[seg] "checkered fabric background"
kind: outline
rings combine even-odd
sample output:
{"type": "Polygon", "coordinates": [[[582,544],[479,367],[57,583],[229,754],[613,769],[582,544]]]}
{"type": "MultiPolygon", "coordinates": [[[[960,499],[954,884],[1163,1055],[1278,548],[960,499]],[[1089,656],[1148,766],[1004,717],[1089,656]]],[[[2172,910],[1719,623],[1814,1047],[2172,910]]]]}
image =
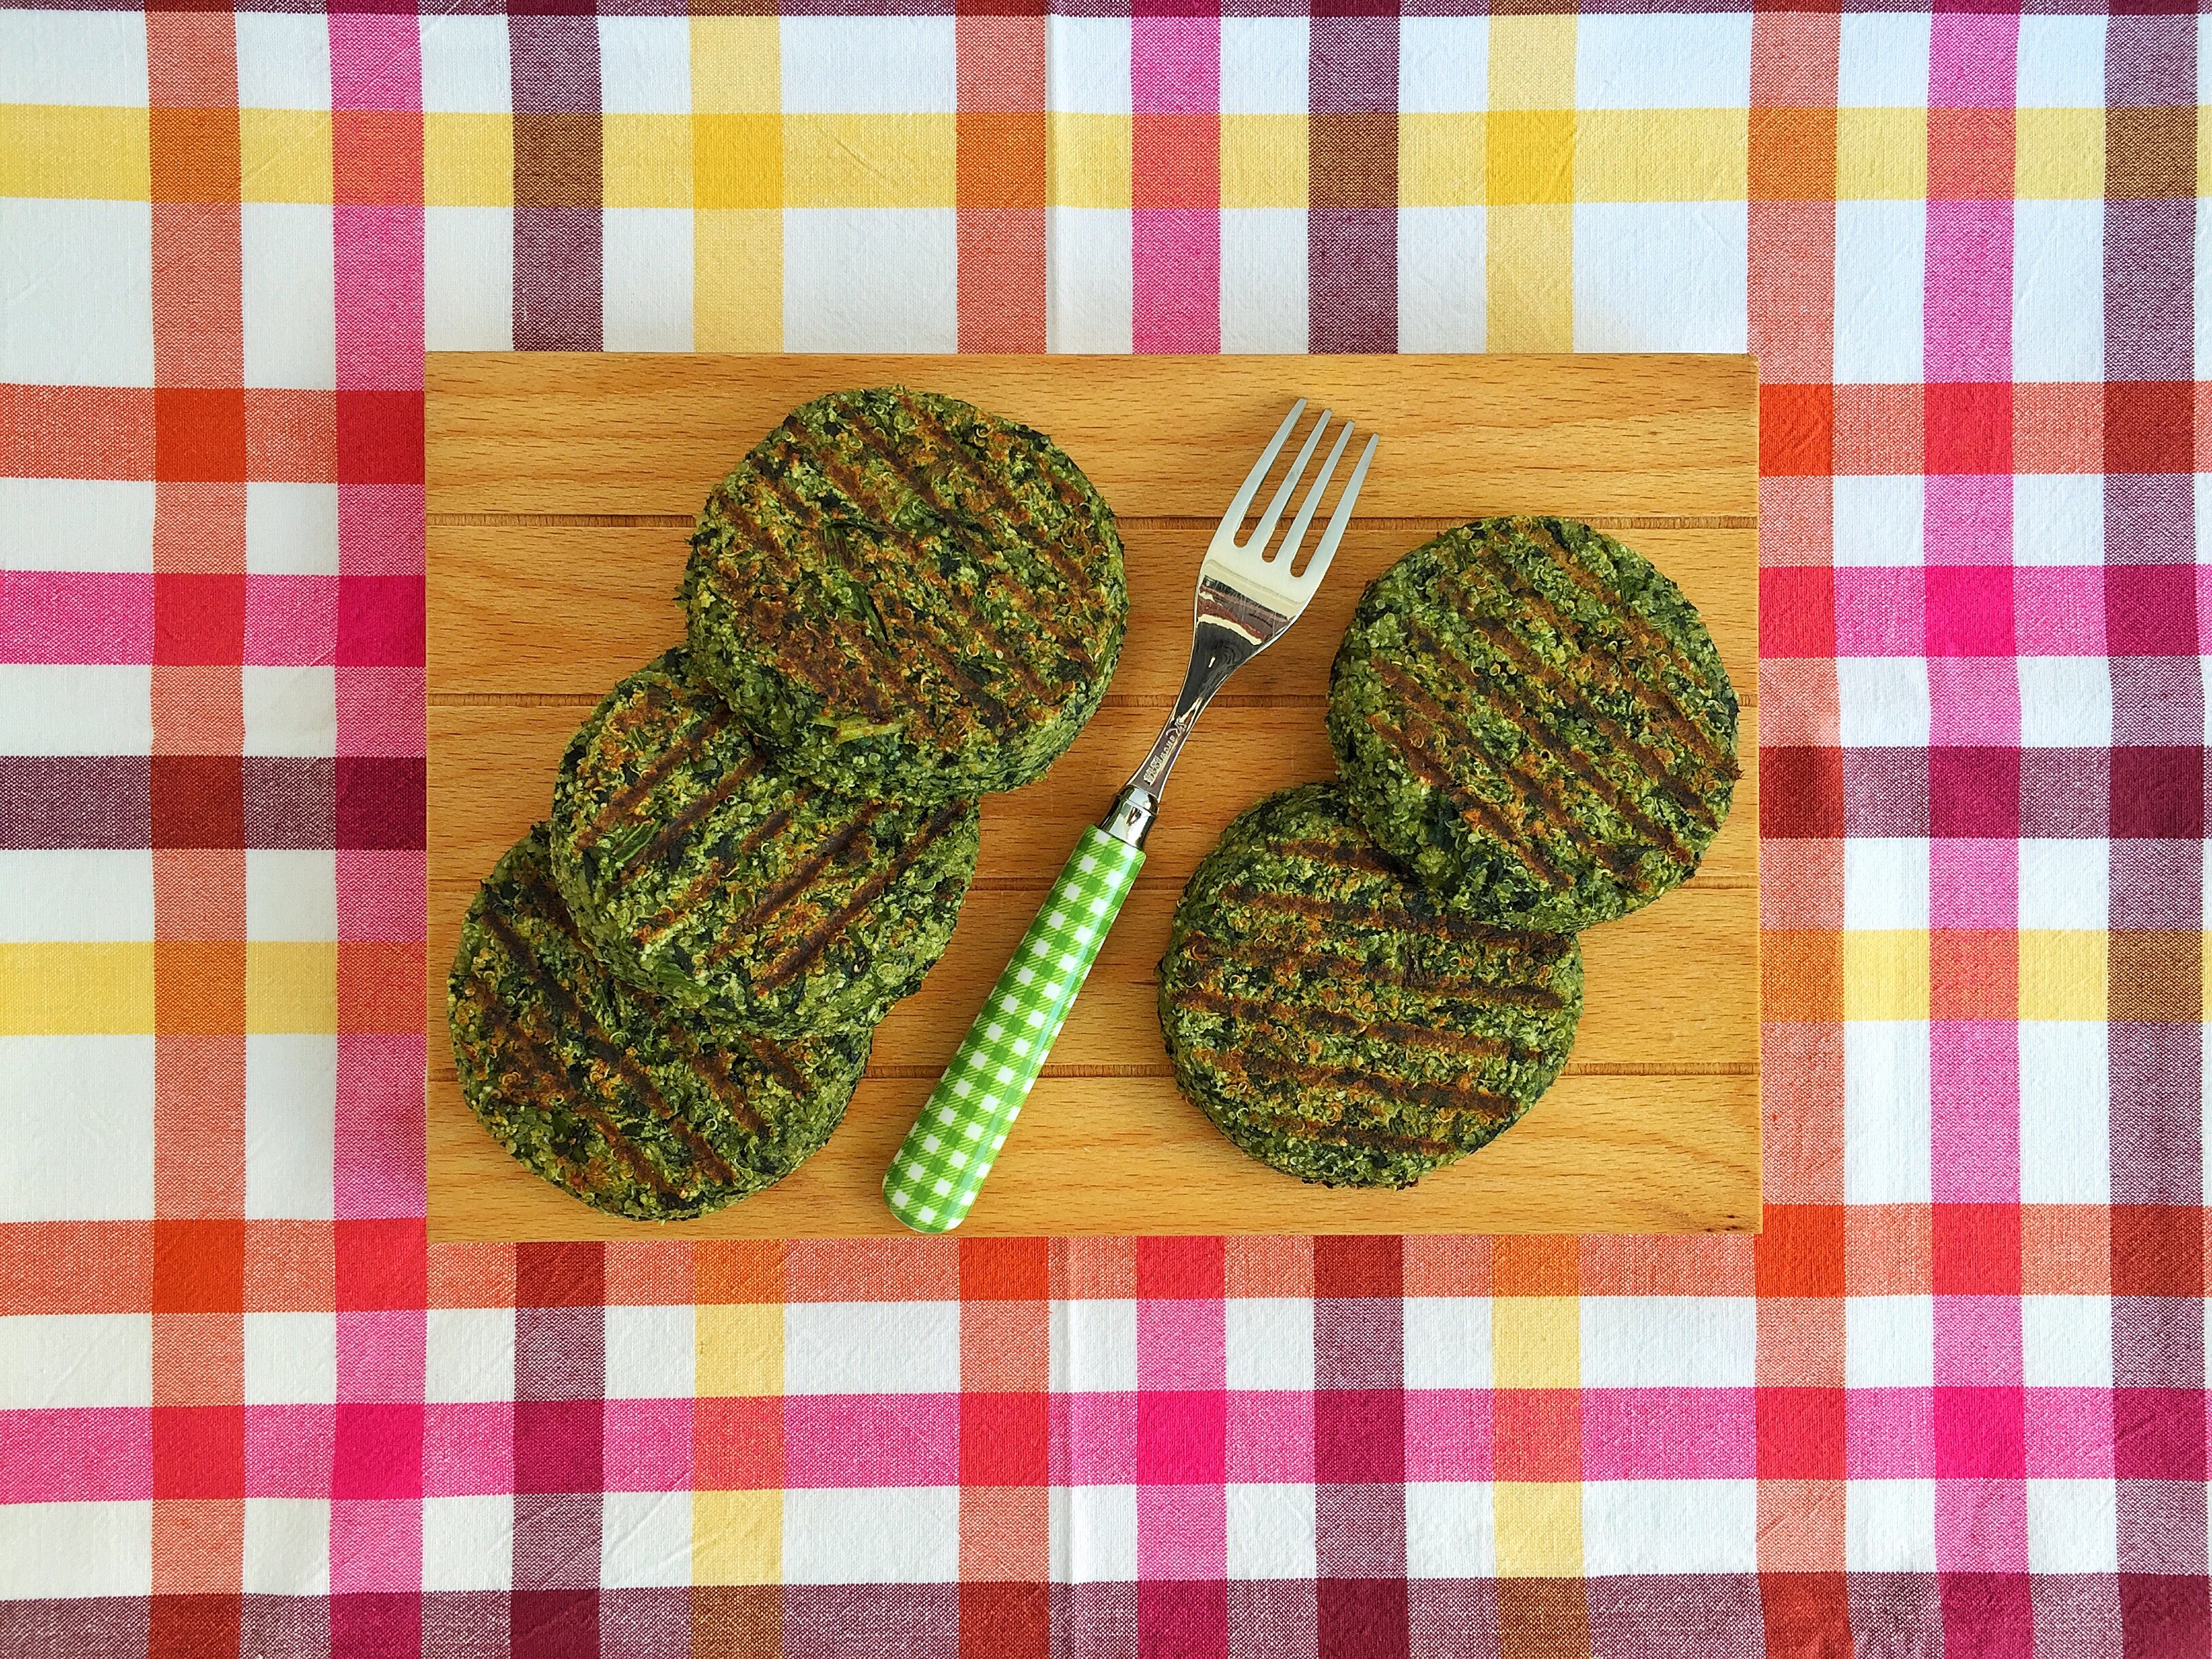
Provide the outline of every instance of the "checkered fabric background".
{"type": "Polygon", "coordinates": [[[283,10],[0,9],[0,1650],[14,1659],[194,1656],[1547,1656],[1936,1654],[2161,1659],[2209,1649],[2203,1090],[2205,584],[2198,556],[2202,53],[2194,15],[1880,10],[1465,15],[1456,1],[1159,7],[794,1],[789,15],[682,15],[682,0],[428,14],[283,10]],[[1714,349],[1763,356],[1766,1222],[1763,1237],[425,1247],[423,1226],[422,352],[425,349],[1714,349]]]}

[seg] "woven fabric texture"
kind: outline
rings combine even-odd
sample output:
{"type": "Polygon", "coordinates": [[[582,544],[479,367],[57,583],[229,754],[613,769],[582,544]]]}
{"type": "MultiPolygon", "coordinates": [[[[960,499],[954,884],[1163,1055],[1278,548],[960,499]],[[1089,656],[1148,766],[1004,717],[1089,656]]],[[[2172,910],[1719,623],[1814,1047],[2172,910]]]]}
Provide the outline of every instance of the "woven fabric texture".
{"type": "Polygon", "coordinates": [[[2197,525],[2210,402],[2195,370],[2207,52],[2186,9],[1723,10],[1624,0],[1576,15],[1469,3],[1173,5],[794,0],[781,17],[660,0],[230,11],[0,9],[0,1652],[16,1659],[202,1656],[1979,1656],[2189,1659],[2209,1650],[2203,1075],[2206,583],[2197,525]],[[424,1230],[422,351],[426,349],[1729,350],[1761,356],[1765,1229],[1755,1238],[1254,1239],[427,1248],[424,1230]]]}

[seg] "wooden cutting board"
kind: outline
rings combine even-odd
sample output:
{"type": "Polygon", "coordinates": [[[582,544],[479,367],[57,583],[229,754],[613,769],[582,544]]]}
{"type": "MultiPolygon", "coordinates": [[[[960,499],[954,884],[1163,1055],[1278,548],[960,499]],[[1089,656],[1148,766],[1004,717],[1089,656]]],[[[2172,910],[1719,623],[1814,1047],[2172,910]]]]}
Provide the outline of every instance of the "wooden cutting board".
{"type": "Polygon", "coordinates": [[[1184,668],[1196,567],[1219,513],[1293,396],[1304,394],[1384,434],[1353,526],[1308,615],[1216,699],[1177,768],[1139,880],[965,1231],[969,1234],[1749,1231],[1760,1224],[1756,730],[1756,364],[1743,356],[944,358],[451,354],[428,359],[429,1235],[435,1241],[896,1234],[878,1194],[881,1173],[1085,823],[1097,817],[1155,736],[1184,668]],[[699,1221],[660,1227],[600,1216],[519,1167],[483,1133],[459,1096],[443,1025],[445,977],[471,894],[501,853],[544,812],[566,739],[614,681],[682,637],[674,590],[706,490],[791,406],[829,390],[896,380],[954,394],[1051,432],[1110,500],[1125,537],[1132,614],[1120,669],[1101,713],[1044,781],[985,803],[982,855],[953,945],[924,986],[882,1025],[869,1073],[830,1147],[781,1186],[699,1221]],[[1364,585],[1430,534],[1474,516],[1513,511],[1561,512],[1617,532],[1674,577],[1705,614],[1744,704],[1743,776],[1731,816],[1694,880],[1635,916],[1586,933],[1587,1007],[1566,1073],[1522,1121],[1489,1147],[1401,1194],[1330,1190],[1300,1183],[1239,1155],[1176,1091],[1155,1018],[1153,975],[1185,879],[1232,817],[1269,792],[1334,772],[1322,726],[1328,665],[1364,585]]]}

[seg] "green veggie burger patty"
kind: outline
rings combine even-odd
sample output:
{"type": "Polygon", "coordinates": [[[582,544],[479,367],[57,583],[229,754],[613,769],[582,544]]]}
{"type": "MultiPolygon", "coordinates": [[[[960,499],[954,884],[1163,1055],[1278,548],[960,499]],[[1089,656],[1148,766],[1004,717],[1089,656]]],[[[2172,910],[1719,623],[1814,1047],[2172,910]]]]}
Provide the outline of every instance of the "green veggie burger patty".
{"type": "Polygon", "coordinates": [[[1180,1088],[1243,1152],[1280,1170],[1322,1185],[1400,1188],[1484,1145],[1514,1122],[1556,1078],[1571,1047],[1583,1002],[1583,972],[1576,939],[1566,934],[1502,930],[1441,907],[1379,851],[1352,816],[1340,785],[1304,785],[1267,798],[1235,820],[1188,883],[1159,969],[1159,1015],[1180,1088]]]}
{"type": "Polygon", "coordinates": [[[1727,815],[1736,776],[1737,698],[1705,623],[1675,584],[1620,542],[1579,523],[1556,518],[1496,518],[1462,526],[1413,550],[1367,588],[1334,662],[1328,727],[1352,803],[1370,834],[1429,888],[1478,920],[1566,932],[1626,915],[1691,876],[1727,815]]]}
{"type": "Polygon", "coordinates": [[[692,678],[680,648],[621,681],[570,742],[556,781],[550,829],[552,871],[570,911],[608,966],[721,1027],[781,1037],[879,1020],[892,1003],[913,992],[949,945],[976,860],[981,817],[972,799],[920,805],[836,796],[773,763],[748,738],[720,696],[692,678]]]}
{"type": "Polygon", "coordinates": [[[781,1042],[760,1036],[724,1044],[651,995],[624,986],[599,963],[572,922],[551,880],[543,824],[502,856],[467,911],[448,987],[449,1034],[464,1097],[492,1137],[527,1168],[598,1209],[636,1219],[675,1220],[702,1215],[775,1183],[820,1149],[842,1119],[868,1059],[873,1028],[849,1027],[781,1042]]]}
{"type": "Polygon", "coordinates": [[[932,802],[1017,787],[1036,779],[1073,740],[1101,702],[1120,652],[1127,609],[1121,546],[1110,510],[1071,459],[1042,434],[943,396],[895,386],[834,393],[793,410],[710,495],[698,519],[683,588],[694,668],[727,699],[744,726],[793,769],[839,793],[932,802]]]}

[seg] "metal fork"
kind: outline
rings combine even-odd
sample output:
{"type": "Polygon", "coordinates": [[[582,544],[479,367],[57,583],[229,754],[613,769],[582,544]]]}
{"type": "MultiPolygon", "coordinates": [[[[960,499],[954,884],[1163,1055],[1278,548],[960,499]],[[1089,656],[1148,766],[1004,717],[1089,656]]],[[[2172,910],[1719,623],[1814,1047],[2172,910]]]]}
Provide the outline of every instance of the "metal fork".
{"type": "Polygon", "coordinates": [[[1237,531],[1306,406],[1303,398],[1294,404],[1225,511],[1202,563],[1195,597],[1192,650],[1184,680],[1162,732],[1106,816],[1082,838],[890,1164],[882,1187],[887,1205],[902,1224],[918,1231],[943,1232],[957,1226],[969,1211],[1143,862],[1142,845],[1157,816],[1164,785],[1196,720],[1231,674],[1279,638],[1298,617],[1317,588],[1345,532],[1379,438],[1370,434],[1310,557],[1296,574],[1292,566],[1354,429],[1346,422],[1281,542],[1271,544],[1273,533],[1332,417],[1326,409],[1315,422],[1250,534],[1240,542],[1237,531]]]}

